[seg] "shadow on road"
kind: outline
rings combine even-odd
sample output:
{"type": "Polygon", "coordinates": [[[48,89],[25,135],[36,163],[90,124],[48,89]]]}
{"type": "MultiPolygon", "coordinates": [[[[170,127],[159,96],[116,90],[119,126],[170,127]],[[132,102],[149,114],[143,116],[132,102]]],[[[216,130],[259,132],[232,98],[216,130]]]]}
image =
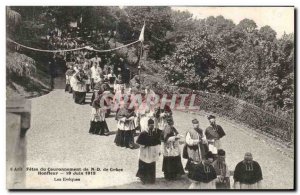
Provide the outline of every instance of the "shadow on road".
{"type": "Polygon", "coordinates": [[[116,131],[111,131],[107,134],[109,135],[107,136],[114,135],[118,132],[116,131]]]}

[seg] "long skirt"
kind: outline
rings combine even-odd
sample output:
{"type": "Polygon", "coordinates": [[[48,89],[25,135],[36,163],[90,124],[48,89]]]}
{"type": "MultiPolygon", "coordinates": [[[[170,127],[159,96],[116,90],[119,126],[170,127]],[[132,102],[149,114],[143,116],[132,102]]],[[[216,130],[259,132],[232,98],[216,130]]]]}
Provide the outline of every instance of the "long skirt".
{"type": "Polygon", "coordinates": [[[216,189],[216,185],[214,181],[208,182],[209,183],[200,182],[192,181],[191,186],[190,184],[189,189],[216,189]]]}
{"type": "Polygon", "coordinates": [[[151,183],[155,183],[156,173],[156,162],[148,163],[142,162],[144,161],[139,160],[139,162],[138,167],[139,167],[137,172],[136,177],[139,177],[141,179],[142,183],[146,184],[151,183]]]}
{"type": "Polygon", "coordinates": [[[165,179],[170,180],[176,179],[176,177],[180,176],[185,174],[181,160],[181,156],[180,155],[178,156],[164,156],[163,159],[163,163],[162,170],[164,173],[165,179]]]}
{"type": "Polygon", "coordinates": [[[85,103],[86,93],[87,92],[81,92],[75,91],[74,95],[75,103],[80,104],[84,104],[85,103]]]}
{"type": "Polygon", "coordinates": [[[104,134],[109,132],[109,130],[106,122],[105,120],[103,121],[91,121],[90,126],[89,133],[99,135],[104,135],[104,134]]]}
{"type": "Polygon", "coordinates": [[[114,141],[117,146],[124,147],[130,147],[131,144],[134,143],[134,131],[132,130],[122,130],[118,129],[116,136],[114,141]]]}

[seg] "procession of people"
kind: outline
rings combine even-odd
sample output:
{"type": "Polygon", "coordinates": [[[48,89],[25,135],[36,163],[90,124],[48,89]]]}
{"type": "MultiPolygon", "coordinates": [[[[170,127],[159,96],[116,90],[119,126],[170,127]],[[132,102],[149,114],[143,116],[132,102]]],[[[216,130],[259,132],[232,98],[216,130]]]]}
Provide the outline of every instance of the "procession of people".
{"type": "MultiPolygon", "coordinates": [[[[195,118],[191,121],[189,130],[183,135],[176,129],[172,110],[168,104],[158,107],[148,104],[146,100],[152,100],[156,95],[154,89],[149,86],[143,86],[140,79],[139,75],[135,75],[131,80],[124,81],[122,65],[118,64],[118,68],[111,64],[103,63],[103,59],[96,54],[92,58],[88,59],[82,54],[77,54],[74,59],[67,63],[68,69],[65,74],[66,76],[66,86],[65,91],[73,94],[74,103],[81,105],[85,104],[86,95],[90,90],[92,94],[91,103],[91,115],[89,133],[93,135],[101,135],[110,136],[110,130],[105,120],[113,110],[115,113],[116,127],[115,128],[116,132],[114,142],[116,146],[132,149],[139,149],[138,166],[136,177],[140,178],[141,182],[146,185],[155,183],[156,175],[156,163],[161,156],[163,161],[161,170],[166,180],[170,182],[179,179],[185,174],[191,183],[188,189],[260,189],[262,186],[262,172],[258,163],[252,159],[252,153],[246,152],[244,160],[238,163],[233,173],[233,178],[234,182],[232,187],[230,181],[231,174],[225,159],[226,152],[222,147],[221,140],[226,134],[222,127],[216,123],[216,117],[212,115],[206,116],[210,125],[206,128],[200,127],[199,120],[195,118]],[[135,98],[138,93],[142,94],[141,104],[137,104],[135,98]],[[186,159],[187,163],[184,167],[181,159],[186,159]],[[180,141],[185,141],[181,149],[180,141]]],[[[120,58],[120,62],[123,63],[125,59],[120,58]]]]}

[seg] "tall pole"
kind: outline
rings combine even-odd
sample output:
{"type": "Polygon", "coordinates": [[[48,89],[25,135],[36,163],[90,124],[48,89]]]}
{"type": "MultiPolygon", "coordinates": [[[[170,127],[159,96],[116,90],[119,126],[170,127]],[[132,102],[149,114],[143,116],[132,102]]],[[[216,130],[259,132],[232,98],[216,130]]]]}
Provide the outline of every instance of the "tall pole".
{"type": "Polygon", "coordinates": [[[139,79],[141,83],[141,66],[140,64],[141,58],[143,55],[143,48],[144,36],[145,26],[145,22],[144,20],[144,24],[140,34],[139,39],[141,43],[140,44],[140,52],[138,62],[138,69],[139,79]]]}
{"type": "Polygon", "coordinates": [[[115,30],[116,34],[115,32],[114,36],[115,48],[117,45],[116,41],[117,43],[116,38],[118,26],[118,22],[116,22],[116,32],[115,30]]]}
{"type": "Polygon", "coordinates": [[[138,69],[139,79],[141,82],[141,67],[140,63],[143,53],[143,42],[141,42],[140,47],[140,58],[138,66],[138,69]]]}

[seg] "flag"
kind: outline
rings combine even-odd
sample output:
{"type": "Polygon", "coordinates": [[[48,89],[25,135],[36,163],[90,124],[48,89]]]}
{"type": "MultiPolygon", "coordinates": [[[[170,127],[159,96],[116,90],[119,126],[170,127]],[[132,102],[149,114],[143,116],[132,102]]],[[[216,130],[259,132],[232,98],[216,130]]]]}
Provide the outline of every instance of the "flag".
{"type": "Polygon", "coordinates": [[[145,21],[141,31],[139,38],[139,41],[143,42],[144,40],[144,35],[145,25],[145,21]]]}
{"type": "Polygon", "coordinates": [[[83,18],[82,17],[82,13],[80,19],[80,25],[82,22],[83,18]]]}

